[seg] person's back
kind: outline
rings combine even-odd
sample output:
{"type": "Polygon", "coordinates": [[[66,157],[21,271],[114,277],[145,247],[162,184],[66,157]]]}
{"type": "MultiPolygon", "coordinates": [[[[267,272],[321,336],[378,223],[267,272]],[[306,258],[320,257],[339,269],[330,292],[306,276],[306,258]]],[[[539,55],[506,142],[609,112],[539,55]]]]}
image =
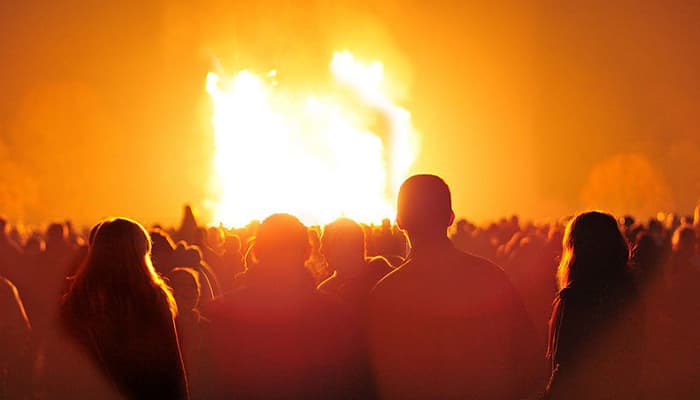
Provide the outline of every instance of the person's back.
{"type": "Polygon", "coordinates": [[[684,397],[688,398],[700,396],[700,372],[698,361],[700,354],[700,342],[698,338],[700,334],[700,321],[697,317],[700,312],[700,297],[697,293],[700,285],[700,255],[696,249],[697,238],[692,227],[688,226],[681,226],[674,232],[672,242],[672,251],[666,267],[668,276],[667,301],[664,305],[669,320],[668,343],[663,349],[668,358],[665,367],[665,371],[673,371],[669,376],[667,385],[671,388],[666,392],[678,397],[684,397]]]}
{"type": "Polygon", "coordinates": [[[101,222],[97,228],[86,261],[77,272],[61,305],[61,329],[65,335],[85,355],[120,394],[131,399],[161,398],[166,399],[188,399],[186,379],[173,318],[176,310],[170,291],[156,273],[150,261],[151,242],[147,232],[137,223],[122,217],[101,222]]]}
{"type": "MultiPolygon", "coordinates": [[[[208,342],[214,347],[207,352],[213,356],[210,372],[214,374],[214,392],[208,395],[212,398],[329,398],[342,392],[332,387],[342,378],[335,344],[344,327],[338,312],[339,305],[326,296],[314,292],[313,281],[310,276],[308,289],[271,301],[271,297],[278,295],[275,291],[257,287],[253,281],[258,278],[247,279],[247,283],[251,285],[212,303],[206,313],[211,320],[208,342]]],[[[340,350],[348,357],[349,350],[340,350]]]]}
{"type": "Polygon", "coordinates": [[[547,390],[547,399],[628,399],[641,397],[640,377],[644,360],[645,317],[632,277],[628,269],[629,249],[614,217],[600,212],[586,212],[575,217],[567,226],[563,241],[563,252],[558,271],[560,292],[555,300],[550,325],[547,356],[551,363],[552,372],[547,390]]]}
{"type": "Polygon", "coordinates": [[[259,262],[246,272],[243,287],[210,304],[204,311],[211,322],[207,336],[208,355],[211,359],[212,386],[208,398],[353,398],[348,381],[352,376],[352,334],[340,303],[316,291],[314,280],[303,265],[309,251],[305,227],[291,216],[278,214],[269,218],[262,224],[256,241],[255,254],[259,262]]]}
{"type": "Polygon", "coordinates": [[[183,362],[186,367],[186,371],[190,392],[191,399],[207,398],[202,393],[206,391],[206,371],[208,367],[202,353],[203,343],[202,333],[208,328],[209,321],[200,314],[199,304],[201,293],[200,275],[195,269],[178,267],[169,272],[167,279],[178,307],[178,313],[175,321],[183,362]]]}
{"type": "Polygon", "coordinates": [[[668,268],[669,285],[675,296],[679,298],[677,303],[688,303],[689,298],[688,293],[694,291],[700,281],[700,256],[696,248],[696,237],[695,232],[691,226],[681,226],[674,232],[672,242],[672,252],[668,264],[668,268]]]}
{"type": "Polygon", "coordinates": [[[483,259],[460,252],[447,243],[428,252],[415,254],[405,264],[382,280],[375,290],[373,301],[373,342],[375,367],[384,398],[518,398],[527,394],[532,357],[527,347],[532,345],[534,338],[531,325],[520,300],[501,269],[483,259]]]}
{"type": "Polygon", "coordinates": [[[407,398],[512,399],[526,397],[531,389],[536,360],[534,333],[523,304],[502,270],[488,261],[459,251],[449,241],[445,232],[453,218],[447,185],[438,177],[422,175],[409,178],[402,187],[399,197],[398,223],[408,234],[412,247],[408,261],[377,284],[372,295],[372,319],[370,336],[374,369],[381,398],[407,398]]]}
{"type": "Polygon", "coordinates": [[[643,363],[645,335],[645,319],[638,306],[638,297],[635,288],[628,282],[615,293],[575,288],[568,288],[561,291],[555,299],[550,344],[554,353],[552,357],[555,364],[548,391],[548,399],[637,399],[641,392],[639,380],[643,363]]]}

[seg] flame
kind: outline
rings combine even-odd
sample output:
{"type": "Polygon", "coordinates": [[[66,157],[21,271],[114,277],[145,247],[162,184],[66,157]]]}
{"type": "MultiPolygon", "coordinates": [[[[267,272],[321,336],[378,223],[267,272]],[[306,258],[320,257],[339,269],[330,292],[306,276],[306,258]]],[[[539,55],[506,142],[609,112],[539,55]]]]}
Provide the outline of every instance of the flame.
{"type": "Polygon", "coordinates": [[[218,194],[215,209],[215,220],[230,226],[242,226],[255,219],[260,220],[275,212],[286,212],[296,215],[306,224],[325,224],[340,216],[346,216],[362,222],[375,222],[395,216],[395,198],[399,187],[416,156],[417,136],[408,111],[397,104],[387,93],[382,62],[361,63],[348,51],[334,53],[329,69],[337,86],[324,95],[301,96],[281,90],[275,79],[278,73],[274,70],[262,77],[244,69],[228,80],[214,73],[208,73],[206,88],[213,102],[213,123],[215,139],[215,190],[218,194]],[[377,118],[383,122],[384,128],[375,126],[377,118]]]}

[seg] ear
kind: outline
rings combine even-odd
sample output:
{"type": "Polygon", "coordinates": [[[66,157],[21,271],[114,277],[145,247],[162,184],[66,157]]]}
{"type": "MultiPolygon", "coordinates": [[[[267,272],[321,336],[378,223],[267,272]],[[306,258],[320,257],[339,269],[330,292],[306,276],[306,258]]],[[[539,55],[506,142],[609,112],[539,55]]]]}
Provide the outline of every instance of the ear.
{"type": "Polygon", "coordinates": [[[455,217],[455,215],[453,210],[450,211],[450,216],[448,224],[448,227],[452,225],[454,221],[455,217]]]}

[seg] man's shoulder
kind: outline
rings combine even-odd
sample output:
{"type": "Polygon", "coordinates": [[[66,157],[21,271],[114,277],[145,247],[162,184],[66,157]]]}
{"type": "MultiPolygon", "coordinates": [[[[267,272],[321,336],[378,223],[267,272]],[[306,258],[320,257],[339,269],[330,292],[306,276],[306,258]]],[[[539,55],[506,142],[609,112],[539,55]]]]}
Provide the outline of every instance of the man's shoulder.
{"type": "Polygon", "coordinates": [[[400,285],[405,278],[407,274],[406,272],[411,266],[414,262],[412,259],[407,259],[404,263],[393,269],[385,275],[377,283],[372,291],[373,293],[388,290],[392,287],[398,284],[400,285]]]}
{"type": "Polygon", "coordinates": [[[458,251],[459,253],[456,257],[459,261],[452,266],[451,278],[457,283],[462,282],[472,288],[478,288],[503,295],[510,295],[514,290],[511,280],[502,268],[495,263],[485,258],[471,254],[458,251]]]}
{"type": "Polygon", "coordinates": [[[453,255],[456,261],[454,265],[455,267],[463,269],[465,272],[489,275],[497,279],[500,278],[506,278],[506,275],[502,268],[493,262],[483,257],[455,249],[453,255]]]}
{"type": "Polygon", "coordinates": [[[478,256],[455,249],[451,249],[440,254],[436,254],[434,258],[427,257],[411,258],[380,280],[372,291],[374,296],[386,296],[398,291],[402,291],[409,286],[413,289],[417,286],[425,288],[434,287],[445,288],[461,288],[465,289],[479,287],[483,288],[509,290],[512,286],[509,279],[503,270],[496,264],[482,257],[478,256]]]}
{"type": "Polygon", "coordinates": [[[436,275],[448,275],[455,279],[467,279],[472,280],[476,277],[482,277],[496,279],[507,279],[504,270],[493,262],[483,257],[470,253],[462,251],[454,247],[451,247],[435,254],[433,257],[423,257],[413,260],[414,268],[427,271],[432,271],[436,275]]]}

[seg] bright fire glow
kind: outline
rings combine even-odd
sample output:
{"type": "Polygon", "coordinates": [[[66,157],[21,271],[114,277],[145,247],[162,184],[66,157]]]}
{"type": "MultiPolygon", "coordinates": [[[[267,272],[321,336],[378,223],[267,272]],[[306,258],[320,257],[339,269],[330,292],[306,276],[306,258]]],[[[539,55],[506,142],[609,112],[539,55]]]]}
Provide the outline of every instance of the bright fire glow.
{"type": "Polygon", "coordinates": [[[306,224],[325,224],[340,216],[346,216],[362,222],[375,222],[395,216],[395,201],[398,188],[415,158],[417,137],[407,110],[397,105],[385,89],[384,68],[381,62],[361,63],[350,52],[335,52],[329,66],[335,83],[325,95],[297,95],[281,90],[275,79],[277,70],[262,77],[244,69],[230,79],[225,79],[214,73],[208,73],[206,88],[213,102],[213,121],[215,140],[216,193],[215,220],[230,226],[242,226],[255,219],[260,220],[275,212],[287,212],[297,216],[306,224]]]}

